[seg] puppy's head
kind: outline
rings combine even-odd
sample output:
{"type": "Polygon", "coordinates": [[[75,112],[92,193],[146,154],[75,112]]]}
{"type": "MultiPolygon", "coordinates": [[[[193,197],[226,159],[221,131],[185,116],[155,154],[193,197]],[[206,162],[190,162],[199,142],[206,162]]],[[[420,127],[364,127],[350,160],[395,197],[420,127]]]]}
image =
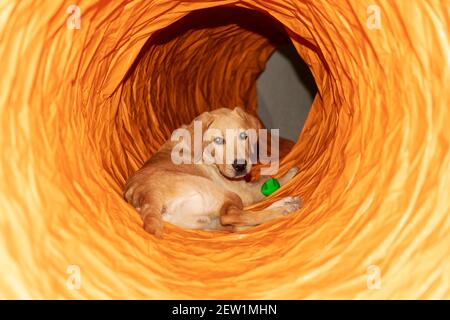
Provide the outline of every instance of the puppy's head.
{"type": "Polygon", "coordinates": [[[261,127],[259,120],[255,117],[247,113],[239,107],[232,110],[227,108],[217,109],[213,111],[205,113],[196,119],[202,121],[204,131],[203,140],[203,156],[210,157],[209,163],[216,166],[222,175],[231,179],[241,178],[250,172],[252,165],[252,152],[256,152],[256,147],[258,131],[261,127]]]}

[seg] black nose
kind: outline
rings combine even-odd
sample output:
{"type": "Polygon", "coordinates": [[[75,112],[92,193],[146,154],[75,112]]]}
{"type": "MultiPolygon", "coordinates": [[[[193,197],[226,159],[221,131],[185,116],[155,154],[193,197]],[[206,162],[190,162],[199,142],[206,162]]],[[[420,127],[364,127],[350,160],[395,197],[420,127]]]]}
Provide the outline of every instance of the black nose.
{"type": "Polygon", "coordinates": [[[232,167],[233,167],[235,171],[239,173],[244,171],[245,170],[247,165],[247,161],[242,159],[237,159],[233,161],[232,167]]]}

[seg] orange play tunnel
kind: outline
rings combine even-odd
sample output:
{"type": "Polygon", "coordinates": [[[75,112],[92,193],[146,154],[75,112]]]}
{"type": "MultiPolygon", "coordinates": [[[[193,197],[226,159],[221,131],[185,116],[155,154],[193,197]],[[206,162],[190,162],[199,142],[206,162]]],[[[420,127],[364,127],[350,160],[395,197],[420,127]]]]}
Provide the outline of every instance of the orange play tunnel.
{"type": "Polygon", "coordinates": [[[414,298],[450,298],[450,40],[450,5],[443,0],[384,1],[379,0],[317,1],[313,0],[131,1],[27,1],[13,0],[0,3],[0,274],[0,298],[98,298],[193,299],[414,298]],[[301,171],[289,184],[257,206],[261,207],[285,195],[301,195],[304,205],[298,212],[240,233],[190,231],[167,225],[164,239],[158,239],[144,232],[139,214],[123,200],[121,190],[127,178],[171,135],[171,131],[209,108],[242,106],[251,112],[257,111],[255,82],[271,53],[284,41],[290,40],[313,73],[318,90],[302,133],[281,164],[281,173],[296,164],[301,171]]]}

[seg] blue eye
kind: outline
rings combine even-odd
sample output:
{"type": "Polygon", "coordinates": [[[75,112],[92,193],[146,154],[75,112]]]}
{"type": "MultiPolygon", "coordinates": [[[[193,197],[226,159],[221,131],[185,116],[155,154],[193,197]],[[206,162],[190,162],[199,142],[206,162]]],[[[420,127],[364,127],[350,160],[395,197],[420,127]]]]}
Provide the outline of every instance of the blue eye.
{"type": "Polygon", "coordinates": [[[215,139],[214,137],[214,143],[220,145],[224,144],[225,142],[225,140],[224,139],[220,137],[216,137],[215,139]]]}
{"type": "Polygon", "coordinates": [[[240,139],[243,140],[247,139],[247,135],[246,132],[241,132],[239,135],[240,139]]]}

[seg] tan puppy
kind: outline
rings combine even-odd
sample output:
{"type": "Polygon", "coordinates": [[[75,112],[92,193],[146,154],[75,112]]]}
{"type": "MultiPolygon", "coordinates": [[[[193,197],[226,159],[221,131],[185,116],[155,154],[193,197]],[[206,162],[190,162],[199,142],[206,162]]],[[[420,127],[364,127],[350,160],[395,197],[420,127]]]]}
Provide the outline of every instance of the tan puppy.
{"type": "MultiPolygon", "coordinates": [[[[137,209],[143,220],[145,231],[162,237],[164,221],[184,228],[212,230],[227,230],[234,231],[257,225],[297,210],[300,205],[299,197],[288,197],[274,203],[266,209],[259,211],[243,210],[244,207],[255,203],[265,198],[260,189],[268,177],[262,177],[256,182],[246,182],[244,176],[250,172],[252,165],[250,157],[251,143],[248,135],[249,129],[261,129],[259,121],[239,108],[231,109],[224,108],[204,113],[195,119],[197,124],[201,121],[202,132],[206,132],[199,151],[195,155],[193,143],[187,145],[189,153],[197,163],[187,164],[174,164],[173,152],[178,142],[169,140],[145,163],[143,167],[129,178],[124,188],[124,198],[137,209]],[[197,158],[207,149],[214,158],[229,158],[229,162],[200,163],[197,158]]],[[[298,168],[293,168],[279,180],[282,185],[297,174],[298,168]]],[[[183,127],[190,133],[194,133],[194,120],[190,125],[183,127]]]]}

